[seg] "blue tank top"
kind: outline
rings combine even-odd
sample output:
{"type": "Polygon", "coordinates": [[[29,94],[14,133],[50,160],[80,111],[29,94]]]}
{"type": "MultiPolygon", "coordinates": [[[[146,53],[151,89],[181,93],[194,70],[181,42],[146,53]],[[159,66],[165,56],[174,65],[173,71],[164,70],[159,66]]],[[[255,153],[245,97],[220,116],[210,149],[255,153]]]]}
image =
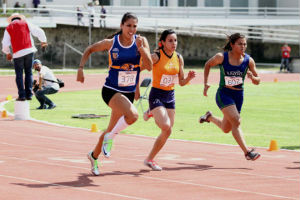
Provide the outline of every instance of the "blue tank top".
{"type": "Polygon", "coordinates": [[[220,79],[219,88],[222,88],[227,85],[236,88],[243,88],[245,76],[247,72],[249,63],[249,58],[251,57],[247,54],[245,54],[243,62],[240,65],[236,66],[231,65],[229,62],[228,52],[224,52],[224,57],[222,65],[220,65],[220,79]]]}
{"type": "Polygon", "coordinates": [[[136,43],[136,35],[133,35],[134,39],[131,45],[126,47],[122,46],[119,41],[119,33],[113,37],[113,44],[109,52],[109,72],[108,76],[104,85],[105,86],[114,90],[122,92],[135,92],[137,84],[139,80],[140,68],[140,61],[141,57],[138,51],[136,43]]]}

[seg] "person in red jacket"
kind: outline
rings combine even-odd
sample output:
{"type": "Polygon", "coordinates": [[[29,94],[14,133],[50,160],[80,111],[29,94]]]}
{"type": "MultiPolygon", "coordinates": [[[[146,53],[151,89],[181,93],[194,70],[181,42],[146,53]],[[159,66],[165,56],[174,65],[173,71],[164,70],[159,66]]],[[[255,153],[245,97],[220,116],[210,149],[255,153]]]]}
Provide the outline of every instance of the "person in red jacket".
{"type": "Polygon", "coordinates": [[[41,43],[42,49],[46,48],[47,44],[47,39],[44,31],[40,28],[32,24],[25,21],[25,16],[18,13],[13,13],[7,20],[9,24],[6,28],[4,34],[2,42],[2,50],[6,55],[7,60],[9,61],[13,60],[15,70],[16,78],[16,83],[18,90],[18,96],[17,100],[20,101],[31,100],[33,95],[32,91],[33,79],[32,70],[32,66],[34,54],[37,50],[35,46],[33,40],[32,35],[38,38],[41,43]],[[24,85],[23,78],[23,68],[25,73],[25,83],[24,85]],[[12,51],[13,54],[11,54],[11,49],[12,51]]]}
{"type": "Polygon", "coordinates": [[[289,66],[289,61],[291,49],[286,42],[281,48],[282,57],[281,61],[280,72],[283,70],[281,69],[286,70],[289,72],[290,71],[289,66]]]}

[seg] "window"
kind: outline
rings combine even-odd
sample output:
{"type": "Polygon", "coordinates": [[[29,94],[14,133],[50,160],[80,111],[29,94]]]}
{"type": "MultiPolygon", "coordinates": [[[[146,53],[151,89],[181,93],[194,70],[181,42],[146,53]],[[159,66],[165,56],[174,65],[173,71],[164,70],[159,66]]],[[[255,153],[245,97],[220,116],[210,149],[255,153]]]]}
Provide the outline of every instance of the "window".
{"type": "Polygon", "coordinates": [[[258,5],[260,7],[276,7],[276,0],[259,0],[258,5]]]}
{"type": "Polygon", "coordinates": [[[107,6],[111,5],[110,2],[110,0],[99,0],[99,5],[107,5],[107,6]]]}
{"type": "Polygon", "coordinates": [[[181,7],[197,7],[197,0],[178,0],[178,6],[181,7]]]}
{"type": "Polygon", "coordinates": [[[223,0],[205,0],[205,7],[223,7],[223,0]]]}
{"type": "Polygon", "coordinates": [[[168,6],[168,0],[160,0],[160,6],[168,6]]]}
{"type": "Polygon", "coordinates": [[[248,0],[231,0],[230,3],[230,7],[248,7],[248,0]]]}
{"type": "Polygon", "coordinates": [[[149,4],[147,5],[152,6],[159,6],[160,0],[149,0],[149,4]]]}
{"type": "Polygon", "coordinates": [[[121,5],[124,6],[140,6],[141,4],[140,0],[121,0],[121,5]]]}

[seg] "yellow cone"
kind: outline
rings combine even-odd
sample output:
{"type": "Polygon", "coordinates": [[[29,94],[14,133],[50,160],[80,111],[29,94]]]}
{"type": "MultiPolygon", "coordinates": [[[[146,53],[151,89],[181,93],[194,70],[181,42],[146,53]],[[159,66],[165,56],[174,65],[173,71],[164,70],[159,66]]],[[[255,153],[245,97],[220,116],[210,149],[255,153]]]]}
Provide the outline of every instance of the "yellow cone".
{"type": "Polygon", "coordinates": [[[277,83],[278,81],[278,79],[276,78],[274,78],[274,82],[277,83]]]}
{"type": "Polygon", "coordinates": [[[4,110],[2,112],[2,118],[6,118],[7,116],[7,112],[8,111],[4,110]]]}
{"type": "Polygon", "coordinates": [[[8,101],[12,100],[12,96],[10,95],[9,94],[6,98],[7,102],[8,101]]]}
{"type": "Polygon", "coordinates": [[[275,140],[271,140],[270,145],[268,151],[275,151],[279,150],[277,143],[277,141],[275,140]]]}
{"type": "Polygon", "coordinates": [[[91,132],[98,132],[97,124],[93,123],[91,126],[91,132]]]}

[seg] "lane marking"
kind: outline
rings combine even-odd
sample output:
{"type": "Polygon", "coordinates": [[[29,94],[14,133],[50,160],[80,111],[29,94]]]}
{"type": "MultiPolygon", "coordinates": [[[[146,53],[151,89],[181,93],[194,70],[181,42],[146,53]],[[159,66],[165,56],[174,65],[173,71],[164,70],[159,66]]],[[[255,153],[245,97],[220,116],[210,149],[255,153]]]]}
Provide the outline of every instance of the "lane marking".
{"type": "MultiPolygon", "coordinates": [[[[71,158],[55,157],[50,157],[48,158],[49,160],[60,161],[74,163],[86,164],[91,163],[86,159],[81,158],[83,157],[77,158],[71,158]]],[[[109,164],[114,163],[116,162],[112,160],[104,160],[99,163],[102,163],[109,164]]]]}
{"type": "MultiPolygon", "coordinates": [[[[298,179],[293,179],[287,178],[284,176],[272,176],[266,175],[254,174],[243,172],[237,172],[225,170],[219,169],[213,169],[215,170],[224,172],[234,174],[240,174],[252,176],[257,177],[269,178],[282,179],[289,181],[291,181],[300,182],[300,180],[298,179]]],[[[19,145],[11,144],[0,142],[0,144],[4,144],[12,146],[18,146],[26,148],[40,149],[43,150],[50,150],[61,152],[65,152],[74,154],[74,151],[67,151],[54,149],[48,148],[44,148],[34,147],[23,145],[19,145]]],[[[141,163],[145,160],[127,158],[121,158],[121,157],[117,159],[125,160],[136,161],[141,163]]],[[[179,166],[175,163],[165,163],[168,165],[174,165],[179,166]]],[[[5,156],[9,158],[21,159],[22,158],[13,157],[5,156]]],[[[30,160],[24,159],[27,161],[32,161],[30,160]]],[[[106,160],[102,159],[101,162],[106,160]]],[[[65,167],[69,167],[71,166],[67,166],[65,167]]],[[[39,162],[38,160],[37,162],[39,162]]],[[[85,167],[84,169],[86,169],[85,167]]]]}
{"type": "MultiPolygon", "coordinates": [[[[298,200],[298,198],[288,197],[279,195],[267,194],[269,193],[256,192],[245,190],[241,190],[233,188],[228,188],[210,185],[194,183],[192,183],[184,181],[174,180],[161,178],[139,175],[139,177],[155,180],[167,182],[177,183],[179,184],[190,185],[215,189],[243,193],[255,194],[258,195],[272,197],[287,199],[291,199],[298,200]]],[[[64,165],[58,164],[46,163],[39,161],[25,159],[21,159],[16,157],[9,157],[15,159],[28,161],[35,162],[47,165],[55,165],[74,168],[79,168],[84,169],[80,167],[79,167],[64,165]]],[[[42,182],[36,181],[40,183],[45,183],[53,185],[69,187],[73,189],[75,187],[56,184],[46,182],[42,182]]],[[[121,174],[119,175],[124,175],[136,177],[136,176],[131,174],[119,172],[115,172],[121,174]]],[[[6,177],[17,178],[19,177],[15,177],[3,175],[0,174],[0,176],[6,177]]],[[[113,195],[120,196],[124,196],[122,195],[112,193],[107,193],[113,195]]],[[[25,180],[31,180],[33,179],[20,178],[18,179],[25,180]]],[[[89,191],[88,189],[78,188],[75,189],[81,189],[87,191],[89,191]]],[[[101,193],[105,193],[107,192],[98,191],[100,194],[101,193]]],[[[110,173],[107,171],[102,171],[105,173],[110,173]]],[[[140,198],[134,197],[134,199],[142,199],[140,198]]],[[[93,190],[89,190],[92,192],[97,192],[93,190]]],[[[35,181],[37,180],[32,180],[35,181]]]]}
{"type": "Polygon", "coordinates": [[[99,193],[103,194],[108,195],[114,196],[121,197],[129,199],[146,200],[148,200],[148,199],[132,196],[124,195],[116,193],[106,192],[104,191],[94,190],[83,188],[75,187],[67,185],[52,183],[49,182],[32,179],[24,178],[19,177],[11,176],[0,174],[0,178],[1,177],[12,179],[15,179],[30,182],[42,184],[45,184],[55,186],[59,186],[72,189],[72,190],[76,190],[88,192],[99,193]]]}

